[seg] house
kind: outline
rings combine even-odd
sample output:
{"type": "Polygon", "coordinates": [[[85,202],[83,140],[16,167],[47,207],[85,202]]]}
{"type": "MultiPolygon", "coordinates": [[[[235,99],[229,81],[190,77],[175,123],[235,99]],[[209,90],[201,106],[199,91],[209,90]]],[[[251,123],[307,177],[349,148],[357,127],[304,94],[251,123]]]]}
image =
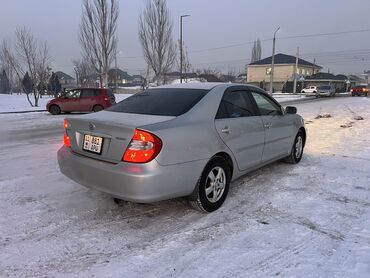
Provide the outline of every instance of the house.
{"type": "Polygon", "coordinates": [[[134,78],[127,73],[127,72],[117,68],[118,69],[110,69],[108,72],[108,82],[109,86],[115,86],[117,83],[117,86],[121,86],[125,84],[132,83],[133,79],[134,78]]]}
{"type": "Polygon", "coordinates": [[[367,80],[367,84],[370,84],[370,70],[366,71],[365,70],[363,76],[364,74],[364,76],[367,80]]]}
{"type": "Polygon", "coordinates": [[[143,76],[139,75],[133,75],[132,78],[132,84],[135,86],[142,86],[145,81],[145,78],[143,76]]]}
{"type": "Polygon", "coordinates": [[[61,71],[58,71],[54,73],[57,75],[62,88],[63,89],[69,89],[75,87],[76,85],[75,79],[71,76],[61,71]]]}
{"type": "MultiPolygon", "coordinates": [[[[281,91],[284,84],[288,81],[294,80],[295,72],[296,57],[285,54],[279,53],[274,56],[274,81],[273,86],[274,90],[281,91]]],[[[254,85],[260,86],[262,83],[265,89],[269,90],[271,71],[272,56],[271,56],[252,63],[247,66],[247,82],[254,85]]],[[[318,72],[319,72],[322,67],[307,61],[299,58],[298,61],[298,66],[296,72],[300,76],[309,76],[318,72]]]]}

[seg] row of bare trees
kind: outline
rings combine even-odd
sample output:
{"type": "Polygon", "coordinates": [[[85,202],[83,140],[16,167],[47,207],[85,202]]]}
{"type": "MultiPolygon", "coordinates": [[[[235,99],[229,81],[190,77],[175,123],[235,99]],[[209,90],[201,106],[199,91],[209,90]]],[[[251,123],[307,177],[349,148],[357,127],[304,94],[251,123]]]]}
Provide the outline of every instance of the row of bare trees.
{"type": "Polygon", "coordinates": [[[4,39],[0,46],[0,61],[4,68],[8,69],[8,73],[16,82],[23,91],[27,94],[27,99],[31,106],[38,106],[39,98],[42,92],[47,86],[51,73],[48,49],[46,42],[42,42],[35,38],[31,31],[25,27],[16,29],[15,34],[15,38],[14,42],[9,41],[4,39]],[[25,77],[26,75],[28,80],[27,83],[31,85],[26,87],[22,81],[25,77]]]}

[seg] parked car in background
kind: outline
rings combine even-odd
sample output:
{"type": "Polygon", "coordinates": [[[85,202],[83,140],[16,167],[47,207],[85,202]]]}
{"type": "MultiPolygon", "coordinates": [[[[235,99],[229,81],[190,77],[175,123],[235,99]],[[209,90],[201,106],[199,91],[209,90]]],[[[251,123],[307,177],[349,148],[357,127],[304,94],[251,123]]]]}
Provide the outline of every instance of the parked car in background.
{"type": "Polygon", "coordinates": [[[367,96],[369,92],[369,89],[367,85],[361,85],[353,87],[350,91],[352,96],[367,96]]]}
{"type": "Polygon", "coordinates": [[[306,95],[304,96],[316,96],[317,92],[317,86],[309,86],[301,90],[301,93],[304,94],[306,95]]]}
{"type": "Polygon", "coordinates": [[[306,132],[303,119],[298,115],[295,107],[283,108],[280,104],[261,89],[253,86],[228,83],[189,83],[153,88],[133,95],[104,111],[65,119],[64,145],[58,152],[58,162],[62,173],[80,184],[109,194],[116,198],[136,202],[145,203],[186,196],[192,205],[201,211],[212,212],[222,205],[228,193],[230,182],[252,170],[277,160],[284,159],[290,163],[297,163],[301,160],[306,140],[306,132]]]}
{"type": "Polygon", "coordinates": [[[77,88],[68,91],[62,94],[58,97],[52,100],[47,103],[46,108],[51,114],[55,115],[59,114],[63,112],[97,112],[107,108],[116,103],[114,94],[110,89],[98,88],[77,88]]]}
{"type": "Polygon", "coordinates": [[[327,96],[334,96],[336,92],[334,86],[330,85],[322,85],[317,88],[317,90],[316,97],[327,96]]]}

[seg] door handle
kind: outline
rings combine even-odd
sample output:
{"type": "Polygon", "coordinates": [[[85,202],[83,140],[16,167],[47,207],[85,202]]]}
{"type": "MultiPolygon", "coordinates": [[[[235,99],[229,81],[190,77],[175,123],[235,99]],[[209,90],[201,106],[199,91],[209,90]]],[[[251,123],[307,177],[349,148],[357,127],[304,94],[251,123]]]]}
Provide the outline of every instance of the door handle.
{"type": "Polygon", "coordinates": [[[268,123],[264,124],[265,129],[266,128],[269,129],[273,126],[272,125],[271,123],[268,123]]]}
{"type": "Polygon", "coordinates": [[[228,126],[226,126],[222,129],[221,130],[222,133],[230,134],[231,132],[231,128],[230,130],[228,126]]]}

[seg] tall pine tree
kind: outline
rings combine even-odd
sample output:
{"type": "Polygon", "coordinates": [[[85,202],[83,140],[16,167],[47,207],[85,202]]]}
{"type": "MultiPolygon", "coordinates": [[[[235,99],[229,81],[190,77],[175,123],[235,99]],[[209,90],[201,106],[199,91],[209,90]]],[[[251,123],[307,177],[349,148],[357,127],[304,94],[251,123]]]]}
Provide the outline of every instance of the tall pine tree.
{"type": "Polygon", "coordinates": [[[251,54],[251,63],[255,62],[261,59],[262,52],[261,43],[260,39],[257,39],[254,43],[251,54]]]}

